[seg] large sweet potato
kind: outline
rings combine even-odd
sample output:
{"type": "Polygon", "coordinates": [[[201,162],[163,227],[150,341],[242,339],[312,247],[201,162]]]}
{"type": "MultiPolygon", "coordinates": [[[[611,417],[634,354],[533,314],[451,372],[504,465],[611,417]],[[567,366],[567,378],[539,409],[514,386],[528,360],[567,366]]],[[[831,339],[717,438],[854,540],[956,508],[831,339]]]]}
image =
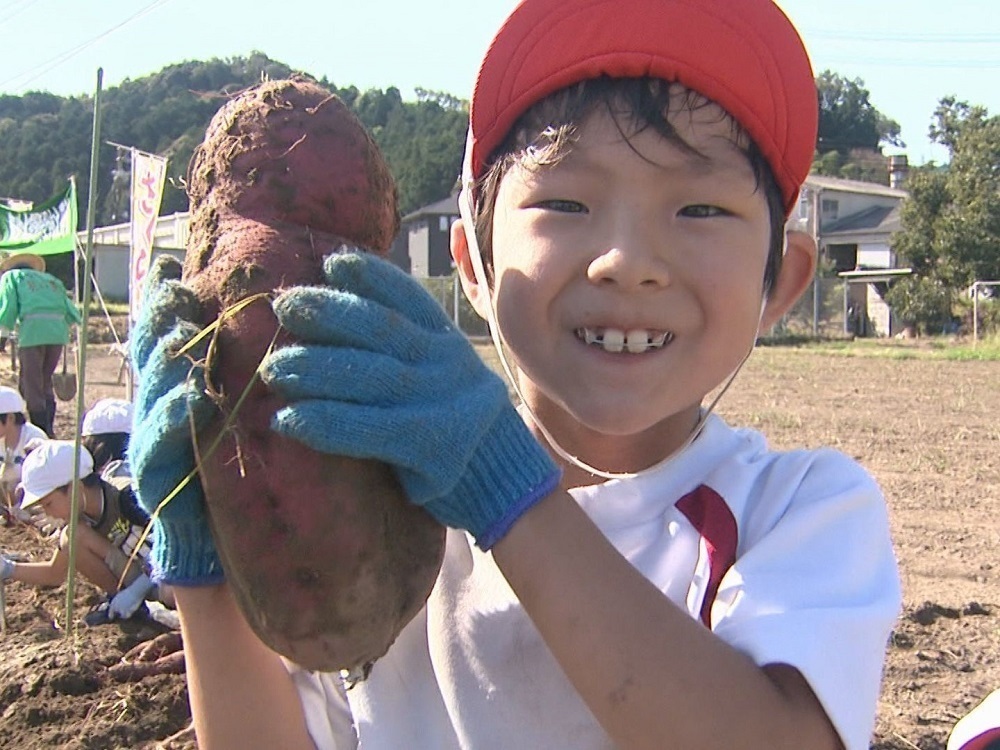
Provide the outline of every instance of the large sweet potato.
{"type": "MultiPolygon", "coordinates": [[[[279,344],[289,342],[266,301],[257,301],[223,320],[208,366],[210,384],[218,393],[219,414],[198,437],[201,451],[222,433],[221,447],[207,460],[201,475],[214,534],[228,580],[251,627],[269,647],[310,669],[361,671],[383,654],[429,596],[443,556],[444,528],[406,500],[391,470],[385,464],[322,454],[272,432],[268,422],[283,402],[257,379],[228,427],[224,426],[277,331],[279,344]]],[[[340,100],[315,83],[296,79],[266,82],[232,99],[215,115],[189,166],[188,189],[193,217],[183,275],[205,305],[207,325],[240,299],[294,285],[322,283],[321,258],[345,243],[384,255],[399,227],[394,182],[373,140],[340,100]]]]}

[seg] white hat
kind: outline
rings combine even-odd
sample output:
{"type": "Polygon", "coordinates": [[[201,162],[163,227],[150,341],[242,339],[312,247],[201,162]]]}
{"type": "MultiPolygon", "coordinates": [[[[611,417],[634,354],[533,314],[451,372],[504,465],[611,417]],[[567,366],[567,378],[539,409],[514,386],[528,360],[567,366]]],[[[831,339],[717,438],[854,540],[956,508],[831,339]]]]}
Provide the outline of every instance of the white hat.
{"type": "MultiPolygon", "coordinates": [[[[46,440],[28,454],[22,464],[21,485],[24,491],[21,508],[28,508],[53,491],[70,483],[73,478],[74,458],[74,442],[65,440],[46,440]]],[[[79,477],[85,477],[93,473],[93,458],[86,448],[81,447],[79,457],[79,477]]]]}
{"type": "Polygon", "coordinates": [[[17,413],[21,413],[25,412],[27,408],[24,400],[18,390],[7,386],[0,386],[0,414],[17,413]]]}
{"type": "Polygon", "coordinates": [[[131,433],[132,417],[132,404],[129,400],[114,398],[105,398],[96,402],[84,416],[80,434],[84,436],[111,433],[131,433]]]}

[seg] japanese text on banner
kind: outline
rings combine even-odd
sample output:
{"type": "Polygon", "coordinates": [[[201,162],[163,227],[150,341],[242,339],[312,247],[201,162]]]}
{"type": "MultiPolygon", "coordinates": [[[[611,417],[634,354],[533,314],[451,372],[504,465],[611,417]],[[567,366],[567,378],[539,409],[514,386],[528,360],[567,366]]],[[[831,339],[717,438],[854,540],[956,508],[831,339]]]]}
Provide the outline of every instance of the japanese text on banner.
{"type": "Polygon", "coordinates": [[[131,235],[129,294],[130,320],[134,323],[140,310],[146,277],[150,266],[153,248],[154,234],[164,187],[167,159],[134,150],[132,156],[131,235]]]}

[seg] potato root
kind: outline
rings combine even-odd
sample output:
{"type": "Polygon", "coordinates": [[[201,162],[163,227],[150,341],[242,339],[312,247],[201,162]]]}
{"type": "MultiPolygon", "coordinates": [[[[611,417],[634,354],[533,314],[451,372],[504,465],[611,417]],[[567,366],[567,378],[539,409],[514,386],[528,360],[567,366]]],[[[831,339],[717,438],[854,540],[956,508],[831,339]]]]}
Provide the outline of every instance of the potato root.
{"type": "MultiPolygon", "coordinates": [[[[267,300],[259,300],[223,319],[207,366],[211,391],[215,391],[220,412],[197,439],[202,451],[221,433],[221,446],[203,465],[201,476],[213,530],[228,581],[249,624],[266,645],[308,669],[364,671],[388,649],[404,625],[420,610],[433,587],[444,552],[444,528],[406,500],[392,470],[384,464],[318,453],[269,429],[270,418],[285,403],[253,376],[273,338],[279,346],[292,340],[278,325],[267,300]],[[248,396],[233,413],[236,402],[249,385],[248,396]]],[[[188,182],[192,219],[183,276],[204,305],[206,326],[241,299],[295,285],[322,283],[322,258],[344,244],[385,255],[399,226],[393,179],[374,142],[343,102],[315,83],[294,79],[262,83],[232,99],[215,115],[189,167],[188,182]]]]}

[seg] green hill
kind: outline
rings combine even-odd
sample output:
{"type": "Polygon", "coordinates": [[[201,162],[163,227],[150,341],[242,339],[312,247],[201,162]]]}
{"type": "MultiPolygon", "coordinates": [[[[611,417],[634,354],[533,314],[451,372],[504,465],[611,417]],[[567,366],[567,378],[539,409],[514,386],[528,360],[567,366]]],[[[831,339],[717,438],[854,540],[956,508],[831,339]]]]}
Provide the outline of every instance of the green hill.
{"type": "MultiPolygon", "coordinates": [[[[230,95],[259,81],[261,77],[282,78],[294,72],[316,78],[305,71],[297,71],[256,51],[245,57],[184,62],[168,66],[157,73],[104,90],[101,95],[102,119],[96,221],[98,226],[127,221],[128,179],[115,181],[117,149],[105,142],[110,141],[168,157],[168,181],[161,208],[161,215],[188,209],[183,185],[189,159],[212,116],[230,95]]],[[[402,213],[447,196],[459,175],[467,120],[467,103],[444,93],[417,91],[417,101],[404,102],[397,89],[359,91],[355,86],[340,88],[325,78],[316,79],[343,98],[375,136],[398,182],[402,213]]],[[[0,95],[0,197],[41,202],[62,189],[69,175],[77,178],[81,229],[86,223],[94,99],[90,96],[61,97],[45,92],[30,92],[20,96],[0,95]]]]}

